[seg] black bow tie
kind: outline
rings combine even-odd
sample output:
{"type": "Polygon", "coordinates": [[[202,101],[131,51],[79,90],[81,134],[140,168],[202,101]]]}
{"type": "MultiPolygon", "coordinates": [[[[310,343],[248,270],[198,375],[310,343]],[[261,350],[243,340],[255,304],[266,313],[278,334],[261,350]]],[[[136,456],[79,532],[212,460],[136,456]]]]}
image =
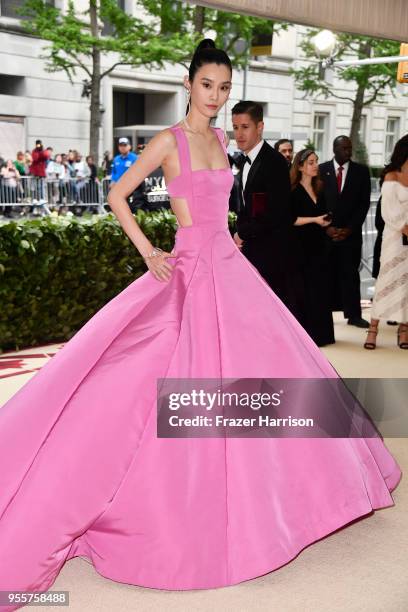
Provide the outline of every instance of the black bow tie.
{"type": "Polygon", "coordinates": [[[236,159],[236,164],[239,169],[241,169],[244,167],[245,163],[248,163],[250,165],[252,164],[250,157],[244,154],[240,154],[236,159]]]}

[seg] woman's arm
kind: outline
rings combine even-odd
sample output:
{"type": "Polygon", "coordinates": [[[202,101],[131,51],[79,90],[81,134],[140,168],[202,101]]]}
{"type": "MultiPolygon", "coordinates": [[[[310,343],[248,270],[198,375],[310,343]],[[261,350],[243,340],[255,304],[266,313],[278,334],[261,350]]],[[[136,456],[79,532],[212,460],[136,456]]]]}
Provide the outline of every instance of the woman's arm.
{"type": "Polygon", "coordinates": [[[134,217],[129,207],[126,199],[144,180],[149,174],[161,166],[165,158],[174,150],[175,144],[174,137],[168,129],[158,134],[150,141],[141,154],[136,163],[132,164],[129,168],[122,176],[118,182],[113,185],[109,192],[107,200],[113,212],[118,219],[123,229],[131,241],[143,256],[147,255],[152,250],[153,246],[141,230],[134,217]]]}
{"type": "Polygon", "coordinates": [[[294,224],[296,226],[300,226],[315,223],[323,227],[328,227],[326,226],[330,225],[330,221],[324,219],[325,215],[320,215],[322,216],[310,217],[297,217],[297,218],[294,224]]]}
{"type": "Polygon", "coordinates": [[[385,177],[381,192],[382,196],[381,213],[385,223],[396,231],[404,233],[404,229],[408,222],[408,191],[406,188],[407,197],[402,200],[401,201],[399,195],[405,195],[401,189],[401,194],[398,188],[399,184],[397,172],[389,172],[385,177]]]}

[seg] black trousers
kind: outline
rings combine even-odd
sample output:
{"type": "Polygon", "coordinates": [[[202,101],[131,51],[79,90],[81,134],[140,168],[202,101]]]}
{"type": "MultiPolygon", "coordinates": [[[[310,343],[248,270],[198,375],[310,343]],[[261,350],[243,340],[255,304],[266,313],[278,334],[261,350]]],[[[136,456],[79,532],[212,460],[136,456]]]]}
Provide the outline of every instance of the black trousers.
{"type": "Polygon", "coordinates": [[[353,237],[353,239],[347,239],[343,241],[335,242],[328,239],[327,244],[327,253],[329,273],[328,283],[331,306],[333,311],[342,310],[345,318],[361,317],[361,310],[360,277],[359,270],[361,259],[362,243],[362,239],[353,237]]]}

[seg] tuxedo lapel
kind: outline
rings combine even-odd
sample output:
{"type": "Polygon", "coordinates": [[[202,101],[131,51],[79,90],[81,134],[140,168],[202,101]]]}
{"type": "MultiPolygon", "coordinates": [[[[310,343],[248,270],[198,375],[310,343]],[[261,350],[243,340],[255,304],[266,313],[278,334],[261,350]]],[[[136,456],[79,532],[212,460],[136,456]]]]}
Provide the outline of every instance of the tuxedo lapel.
{"type": "Polygon", "coordinates": [[[331,160],[327,165],[327,166],[324,172],[325,176],[325,180],[327,179],[330,191],[332,192],[332,194],[337,196],[338,198],[338,190],[337,181],[334,164],[331,160]]]}
{"type": "Polygon", "coordinates": [[[264,141],[264,143],[255,159],[251,165],[247,178],[244,191],[245,200],[247,201],[247,195],[251,193],[251,187],[254,181],[256,175],[262,164],[263,159],[267,144],[264,141]]]}
{"type": "Polygon", "coordinates": [[[343,187],[342,194],[343,195],[345,191],[349,189],[352,183],[355,169],[353,162],[350,159],[349,165],[346,176],[345,182],[343,187]]]}

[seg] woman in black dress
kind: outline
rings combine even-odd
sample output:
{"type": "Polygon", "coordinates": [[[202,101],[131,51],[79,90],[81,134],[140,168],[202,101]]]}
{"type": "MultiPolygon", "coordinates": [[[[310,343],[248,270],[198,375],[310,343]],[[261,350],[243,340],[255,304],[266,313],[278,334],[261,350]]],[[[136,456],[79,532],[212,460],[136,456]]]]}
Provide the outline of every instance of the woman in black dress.
{"type": "Polygon", "coordinates": [[[290,173],[292,189],[291,204],[295,222],[296,231],[300,245],[302,256],[305,286],[305,317],[304,326],[306,330],[318,346],[335,343],[333,320],[329,301],[327,280],[329,274],[325,252],[325,229],[330,223],[330,214],[328,214],[322,189],[322,183],[319,177],[318,158],[312,149],[305,149],[296,154],[290,173]]]}

